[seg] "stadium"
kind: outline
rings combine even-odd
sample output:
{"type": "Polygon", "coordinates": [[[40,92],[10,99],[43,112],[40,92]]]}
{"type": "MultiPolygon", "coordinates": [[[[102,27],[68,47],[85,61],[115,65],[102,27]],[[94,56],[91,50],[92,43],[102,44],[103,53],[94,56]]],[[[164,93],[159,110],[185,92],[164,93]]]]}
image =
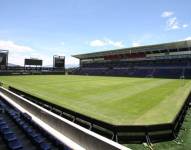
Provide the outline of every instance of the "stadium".
{"type": "Polygon", "coordinates": [[[72,55],[80,60],[80,67],[71,69],[65,69],[65,56],[53,56],[53,67],[42,67],[43,60],[31,58],[24,59],[24,66],[8,66],[8,51],[1,50],[0,55],[1,61],[0,80],[1,84],[0,93],[0,106],[1,110],[0,123],[0,130],[3,143],[0,149],[21,149],[27,147],[42,149],[109,149],[129,149],[125,146],[134,148],[131,144],[136,143],[135,149],[138,149],[141,143],[146,143],[148,147],[152,149],[154,143],[161,143],[173,141],[178,139],[186,116],[190,106],[191,76],[191,40],[177,42],[135,47],[106,51],[84,54],[72,55]],[[24,138],[18,139],[23,134],[24,138]]]}

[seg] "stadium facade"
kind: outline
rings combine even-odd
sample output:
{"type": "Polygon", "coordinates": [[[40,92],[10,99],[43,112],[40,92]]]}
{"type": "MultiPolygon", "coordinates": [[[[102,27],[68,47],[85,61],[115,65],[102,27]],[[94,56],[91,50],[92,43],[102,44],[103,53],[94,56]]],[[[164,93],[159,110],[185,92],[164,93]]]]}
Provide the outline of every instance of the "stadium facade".
{"type": "Polygon", "coordinates": [[[191,78],[191,40],[187,40],[185,41],[181,41],[169,43],[153,45],[144,46],[128,48],[114,50],[106,51],[91,53],[77,55],[73,55],[73,57],[80,59],[80,67],[72,73],[75,74],[98,75],[126,76],[132,76],[145,77],[147,76],[158,77],[181,78],[179,77],[191,78]]]}

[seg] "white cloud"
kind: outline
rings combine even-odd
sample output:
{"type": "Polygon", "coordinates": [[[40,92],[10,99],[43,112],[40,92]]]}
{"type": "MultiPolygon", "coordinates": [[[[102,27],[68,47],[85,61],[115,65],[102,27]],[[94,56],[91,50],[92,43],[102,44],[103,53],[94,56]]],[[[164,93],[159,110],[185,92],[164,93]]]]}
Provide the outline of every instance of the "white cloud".
{"type": "Polygon", "coordinates": [[[26,55],[30,55],[28,54],[34,52],[34,48],[33,50],[31,47],[24,45],[18,44],[13,41],[4,40],[0,40],[0,49],[7,50],[9,50],[9,60],[8,58],[9,63],[13,63],[19,65],[24,65],[24,59],[28,57],[30,57],[26,55]]]}
{"type": "Polygon", "coordinates": [[[66,56],[65,59],[66,68],[79,66],[79,59],[69,56],[66,56]]]}
{"type": "Polygon", "coordinates": [[[185,40],[191,40],[191,36],[184,39],[185,40]]]}
{"type": "Polygon", "coordinates": [[[111,46],[118,48],[120,48],[124,47],[124,45],[122,41],[113,41],[109,39],[100,40],[96,39],[98,40],[94,40],[89,43],[90,46],[95,47],[111,46]]]}
{"type": "Polygon", "coordinates": [[[166,29],[168,30],[172,30],[184,28],[187,28],[189,25],[185,23],[184,24],[180,22],[174,14],[174,12],[170,11],[164,11],[161,15],[161,17],[166,18],[167,18],[166,23],[166,29]]]}
{"type": "Polygon", "coordinates": [[[133,47],[136,47],[141,46],[141,43],[134,41],[132,44],[133,47]]]}
{"type": "Polygon", "coordinates": [[[10,53],[9,55],[8,62],[14,64],[23,66],[24,64],[24,59],[28,57],[27,56],[23,54],[15,53],[16,54],[10,53]]]}
{"type": "MultiPolygon", "coordinates": [[[[53,54],[51,56],[50,52],[49,54],[41,52],[40,50],[35,50],[28,46],[15,43],[16,42],[10,41],[0,40],[0,49],[7,50],[9,50],[9,60],[8,58],[9,63],[20,65],[24,66],[24,59],[27,58],[31,58],[29,57],[41,59],[43,60],[43,66],[49,65],[47,66],[53,66],[53,54]]],[[[79,60],[75,58],[70,56],[66,56],[65,62],[66,64],[66,66],[78,66],[79,64],[79,60]]],[[[64,52],[56,52],[58,53],[62,53],[64,52]]],[[[51,53],[56,53],[55,51],[51,53]]],[[[64,44],[62,41],[62,45],[64,44]]]]}
{"type": "Polygon", "coordinates": [[[49,64],[52,60],[52,58],[50,58],[47,56],[37,52],[32,48],[28,46],[15,43],[14,41],[10,41],[0,40],[0,49],[9,50],[9,60],[8,58],[9,63],[11,63],[19,65],[24,65],[24,59],[27,58],[31,57],[36,58],[43,59],[43,64],[49,64]]]}
{"type": "Polygon", "coordinates": [[[186,24],[183,24],[182,27],[184,28],[186,28],[190,25],[186,24]]]}
{"type": "Polygon", "coordinates": [[[90,46],[95,47],[101,47],[107,45],[107,43],[103,40],[94,40],[90,42],[90,46]]]}
{"type": "Polygon", "coordinates": [[[22,53],[10,52],[9,55],[9,60],[8,58],[9,63],[11,63],[23,66],[24,64],[24,59],[27,58],[35,58],[42,59],[43,61],[43,66],[46,65],[51,65],[53,64],[52,59],[53,61],[52,57],[47,56],[46,54],[42,54],[37,52],[27,53],[22,53]]]}
{"type": "Polygon", "coordinates": [[[12,52],[20,52],[18,53],[22,52],[20,53],[25,52],[30,52],[34,50],[31,48],[31,47],[23,45],[17,44],[16,43],[12,41],[8,41],[0,40],[0,49],[3,49],[8,50],[12,52]]]}
{"type": "Polygon", "coordinates": [[[166,18],[171,16],[175,13],[174,12],[170,11],[164,11],[161,15],[161,17],[166,18]]]}
{"type": "Polygon", "coordinates": [[[105,41],[109,44],[107,45],[111,45],[115,47],[120,48],[124,47],[124,45],[122,41],[115,41],[115,42],[111,40],[110,41],[109,39],[105,41]]]}
{"type": "Polygon", "coordinates": [[[171,17],[173,18],[169,18],[166,22],[167,30],[172,30],[181,28],[180,27],[180,26],[179,22],[178,22],[176,17],[171,17]]]}

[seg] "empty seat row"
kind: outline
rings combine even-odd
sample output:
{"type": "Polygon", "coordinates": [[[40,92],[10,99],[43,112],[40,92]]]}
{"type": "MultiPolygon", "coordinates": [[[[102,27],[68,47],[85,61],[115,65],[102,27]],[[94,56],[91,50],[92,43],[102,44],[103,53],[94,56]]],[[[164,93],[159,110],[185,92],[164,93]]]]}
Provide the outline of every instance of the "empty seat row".
{"type": "MultiPolygon", "coordinates": [[[[102,69],[94,68],[96,69],[88,68],[80,68],[82,69],[77,69],[74,73],[74,74],[89,75],[97,75],[114,76],[123,76],[140,77],[146,77],[150,76],[155,77],[172,78],[180,78],[180,76],[184,76],[183,72],[183,68],[171,68],[165,69],[157,68],[159,69],[149,68],[114,68],[110,69],[104,68],[106,69],[100,68],[102,69]]],[[[185,71],[185,77],[191,77],[190,71],[187,68],[185,71]]]]}
{"type": "MultiPolygon", "coordinates": [[[[65,145],[55,138],[51,134],[47,132],[32,120],[32,119],[28,114],[24,113],[22,113],[13,107],[0,101],[0,106],[4,108],[4,110],[12,119],[15,123],[26,135],[33,143],[38,149],[43,150],[50,150],[55,149],[66,150],[70,150],[70,148],[65,145]]],[[[8,137],[13,138],[14,135],[8,135],[8,137]]],[[[3,122],[2,123],[3,125],[3,122]]]]}
{"type": "Polygon", "coordinates": [[[1,118],[0,116],[0,134],[3,138],[9,149],[14,150],[19,150],[23,148],[21,141],[17,138],[16,134],[12,131],[7,123],[2,116],[1,118]]]}
{"type": "Polygon", "coordinates": [[[134,67],[183,67],[187,66],[187,67],[191,66],[191,62],[189,58],[184,59],[182,58],[180,59],[164,59],[146,60],[128,61],[122,61],[118,60],[114,61],[96,62],[91,62],[87,63],[87,62],[81,64],[81,66],[85,68],[95,68],[106,67],[104,68],[113,67],[131,67],[129,68],[134,67]]]}

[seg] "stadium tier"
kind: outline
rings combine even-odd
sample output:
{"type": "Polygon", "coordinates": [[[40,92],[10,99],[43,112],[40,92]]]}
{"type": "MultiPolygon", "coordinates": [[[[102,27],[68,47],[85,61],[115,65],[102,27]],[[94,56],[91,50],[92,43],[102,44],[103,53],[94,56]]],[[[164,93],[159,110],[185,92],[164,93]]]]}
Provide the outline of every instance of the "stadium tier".
{"type": "Polygon", "coordinates": [[[154,77],[175,78],[179,78],[183,76],[186,78],[190,78],[191,74],[189,74],[191,66],[191,40],[186,40],[188,41],[183,41],[154,45],[135,47],[115,50],[107,51],[92,53],[77,55],[73,55],[80,60],[80,67],[72,72],[72,74],[95,75],[125,76],[144,77],[150,76],[154,77]]]}

